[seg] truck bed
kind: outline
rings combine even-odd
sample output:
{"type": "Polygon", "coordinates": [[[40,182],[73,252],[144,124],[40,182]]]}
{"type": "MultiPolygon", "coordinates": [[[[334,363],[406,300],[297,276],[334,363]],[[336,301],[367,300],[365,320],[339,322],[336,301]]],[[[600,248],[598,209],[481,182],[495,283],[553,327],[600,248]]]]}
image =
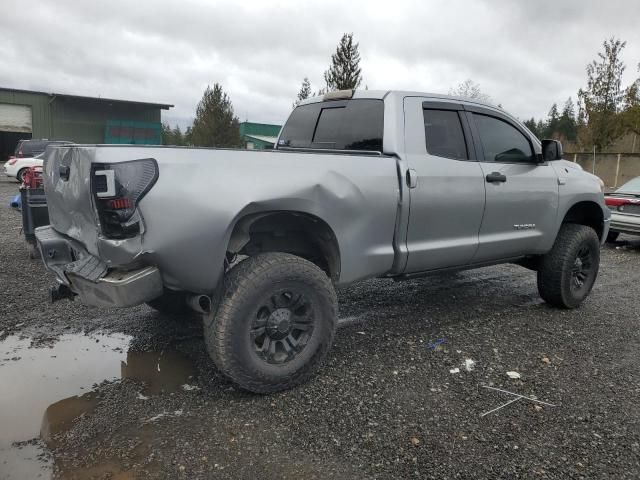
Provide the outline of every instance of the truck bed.
{"type": "Polygon", "coordinates": [[[152,265],[158,267],[165,287],[196,292],[211,292],[217,284],[232,231],[239,220],[248,215],[285,210],[311,216],[325,222],[335,234],[339,246],[341,263],[338,283],[345,283],[385,273],[392,267],[394,256],[394,238],[399,192],[396,159],[390,156],[367,154],[340,155],[327,152],[260,151],[199,148],[95,145],[76,145],[51,148],[47,151],[44,169],[51,224],[56,232],[81,244],[89,254],[100,258],[111,268],[127,268],[133,265],[152,265]],[[110,165],[139,159],[154,159],[158,166],[158,180],[137,206],[142,225],[140,234],[127,239],[109,239],[102,234],[92,189],[92,178],[96,165],[110,165]],[[69,179],[64,181],[59,173],[68,167],[69,179]]]}

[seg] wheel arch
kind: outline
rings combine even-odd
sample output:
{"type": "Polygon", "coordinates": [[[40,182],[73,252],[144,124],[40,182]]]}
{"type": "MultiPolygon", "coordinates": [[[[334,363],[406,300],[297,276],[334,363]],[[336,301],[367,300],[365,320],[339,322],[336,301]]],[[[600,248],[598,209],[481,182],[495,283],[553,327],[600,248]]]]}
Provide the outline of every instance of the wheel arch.
{"type": "Polygon", "coordinates": [[[588,226],[595,230],[600,240],[603,240],[604,228],[604,213],[601,206],[597,202],[589,200],[583,200],[574,204],[568,209],[563,218],[561,224],[570,223],[588,226]]]}
{"type": "Polygon", "coordinates": [[[336,235],[328,223],[316,215],[305,212],[293,210],[270,210],[256,213],[255,212],[239,216],[234,223],[227,246],[227,252],[233,255],[237,254],[251,256],[265,252],[277,252],[290,253],[306,259],[317,265],[326,272],[332,282],[337,283],[340,277],[341,267],[340,249],[336,235]]]}

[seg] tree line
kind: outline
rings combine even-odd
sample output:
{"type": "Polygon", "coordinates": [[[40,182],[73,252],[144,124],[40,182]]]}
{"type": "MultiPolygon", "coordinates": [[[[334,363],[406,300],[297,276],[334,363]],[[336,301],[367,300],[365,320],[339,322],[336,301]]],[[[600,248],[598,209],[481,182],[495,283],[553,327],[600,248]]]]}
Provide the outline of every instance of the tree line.
{"type": "MultiPolygon", "coordinates": [[[[623,135],[630,133],[640,134],[640,77],[634,80],[630,85],[624,86],[622,77],[626,67],[621,55],[627,43],[613,37],[603,42],[602,49],[594,60],[586,66],[587,86],[577,91],[577,105],[570,97],[565,103],[560,114],[557,104],[552,105],[547,118],[536,120],[532,118],[524,122],[527,127],[540,138],[554,138],[576,142],[579,148],[587,150],[594,148],[601,150],[609,146],[623,135]]],[[[636,69],[640,73],[640,62],[636,69]]]]}
{"type": "MultiPolygon", "coordinates": [[[[623,135],[630,132],[640,134],[640,77],[625,87],[622,82],[622,76],[626,68],[621,55],[627,43],[615,38],[603,41],[603,50],[597,53],[597,58],[586,66],[587,86],[578,90],[575,104],[572,97],[567,99],[561,109],[554,103],[545,119],[530,118],[523,123],[539,138],[553,138],[577,143],[583,149],[597,148],[601,151],[623,135]]],[[[195,117],[191,125],[183,132],[178,125],[173,129],[167,124],[162,125],[163,145],[181,145],[229,147],[242,147],[238,118],[235,114],[231,100],[218,82],[212,87],[208,86],[197,106],[195,117]]],[[[324,85],[317,90],[313,89],[309,78],[305,76],[293,103],[294,107],[310,97],[337,90],[356,89],[362,85],[363,77],[360,62],[359,44],[354,39],[353,33],[344,33],[338,43],[327,70],[323,74],[324,85]]],[[[449,94],[490,103],[491,98],[482,92],[478,84],[469,79],[449,90],[449,94]]]]}
{"type": "MultiPolygon", "coordinates": [[[[183,133],[179,126],[173,128],[164,122],[162,126],[162,140],[164,145],[187,145],[209,147],[239,147],[243,145],[239,129],[239,118],[235,115],[232,103],[220,84],[216,82],[213,87],[208,86],[197,106],[195,117],[192,124],[183,133]]],[[[338,44],[336,51],[331,57],[331,64],[324,74],[325,86],[316,92],[312,92],[310,81],[305,77],[294,105],[298,105],[304,99],[330,91],[357,88],[362,82],[358,44],[354,42],[352,33],[345,33],[338,44]]]]}

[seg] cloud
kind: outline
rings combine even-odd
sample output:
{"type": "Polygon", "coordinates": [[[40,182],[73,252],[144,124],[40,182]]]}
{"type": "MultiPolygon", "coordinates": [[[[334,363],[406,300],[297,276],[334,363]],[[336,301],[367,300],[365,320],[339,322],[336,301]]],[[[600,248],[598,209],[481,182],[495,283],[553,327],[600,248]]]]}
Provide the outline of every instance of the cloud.
{"type": "Polygon", "coordinates": [[[176,104],[174,109],[164,113],[166,119],[187,125],[206,86],[218,81],[229,94],[240,119],[278,123],[285,121],[303,77],[308,76],[316,89],[322,86],[322,75],[343,32],[353,32],[360,45],[364,82],[370,89],[404,89],[444,93],[469,77],[479,84],[484,92],[520,118],[544,116],[553,102],[562,103],[586,83],[584,66],[594,58],[603,40],[613,35],[629,41],[623,56],[628,64],[625,80],[628,84],[637,74],[635,66],[640,60],[640,31],[634,22],[640,12],[640,4],[613,0],[512,2],[508,0],[452,1],[358,1],[348,2],[329,0],[321,2],[289,1],[256,2],[208,1],[157,2],[152,0],[96,2],[61,0],[54,2],[5,0],[0,25],[0,86],[176,104]]]}

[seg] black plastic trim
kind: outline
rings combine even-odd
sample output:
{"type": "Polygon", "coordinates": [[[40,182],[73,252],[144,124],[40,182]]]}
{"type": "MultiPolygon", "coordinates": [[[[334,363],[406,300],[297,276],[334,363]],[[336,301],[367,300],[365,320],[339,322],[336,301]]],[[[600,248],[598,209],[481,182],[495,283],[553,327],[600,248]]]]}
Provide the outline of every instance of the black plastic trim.
{"type": "Polygon", "coordinates": [[[455,111],[464,110],[465,108],[463,104],[449,102],[447,101],[422,101],[422,109],[439,110],[453,110],[455,111]]]}

